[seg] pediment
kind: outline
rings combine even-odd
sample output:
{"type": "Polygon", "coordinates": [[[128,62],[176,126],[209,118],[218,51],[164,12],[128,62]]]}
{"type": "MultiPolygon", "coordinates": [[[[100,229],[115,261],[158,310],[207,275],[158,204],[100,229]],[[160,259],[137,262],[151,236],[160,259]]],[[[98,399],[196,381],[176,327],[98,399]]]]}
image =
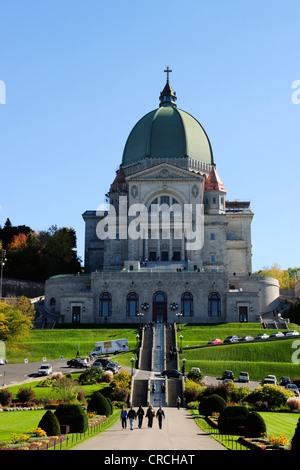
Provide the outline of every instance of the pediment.
{"type": "Polygon", "coordinates": [[[176,166],[164,162],[150,167],[132,175],[127,176],[126,179],[127,184],[135,182],[149,182],[153,181],[158,182],[164,182],[185,181],[195,181],[199,182],[204,180],[205,176],[196,172],[176,167],[176,166]]]}

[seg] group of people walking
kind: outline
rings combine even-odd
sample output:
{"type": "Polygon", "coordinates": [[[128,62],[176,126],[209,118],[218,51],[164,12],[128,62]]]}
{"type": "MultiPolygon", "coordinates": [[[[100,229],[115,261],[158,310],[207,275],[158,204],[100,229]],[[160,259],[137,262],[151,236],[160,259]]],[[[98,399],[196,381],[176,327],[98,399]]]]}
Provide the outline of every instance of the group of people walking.
{"type": "Polygon", "coordinates": [[[147,422],[148,428],[152,428],[153,424],[153,419],[156,417],[158,421],[159,428],[162,429],[162,422],[165,418],[165,414],[161,405],[155,414],[155,411],[151,404],[146,411],[146,413],[141,404],[137,411],[135,411],[132,405],[128,412],[124,406],[122,410],[120,418],[122,423],[123,430],[127,428],[127,422],[129,419],[130,427],[132,431],[134,427],[134,423],[137,418],[138,422],[138,428],[142,427],[144,416],[149,421],[147,422]]]}

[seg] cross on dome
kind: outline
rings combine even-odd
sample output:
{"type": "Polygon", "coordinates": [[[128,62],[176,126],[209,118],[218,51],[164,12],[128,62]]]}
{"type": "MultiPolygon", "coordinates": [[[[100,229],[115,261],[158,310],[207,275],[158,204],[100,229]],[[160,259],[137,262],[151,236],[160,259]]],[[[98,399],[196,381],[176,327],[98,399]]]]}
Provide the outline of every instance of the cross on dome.
{"type": "Polygon", "coordinates": [[[169,69],[169,66],[167,66],[166,70],[163,71],[166,73],[167,73],[167,83],[169,83],[169,74],[173,71],[169,69]]]}

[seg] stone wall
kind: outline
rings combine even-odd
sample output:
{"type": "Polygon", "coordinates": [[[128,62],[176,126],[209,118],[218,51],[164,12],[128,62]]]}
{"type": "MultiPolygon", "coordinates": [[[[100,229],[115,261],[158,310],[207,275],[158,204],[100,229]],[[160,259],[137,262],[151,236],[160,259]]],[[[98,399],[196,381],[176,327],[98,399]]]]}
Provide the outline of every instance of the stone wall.
{"type": "Polygon", "coordinates": [[[13,279],[7,278],[3,278],[2,297],[14,297],[24,296],[30,298],[42,297],[45,292],[45,284],[43,283],[32,281],[13,279]]]}

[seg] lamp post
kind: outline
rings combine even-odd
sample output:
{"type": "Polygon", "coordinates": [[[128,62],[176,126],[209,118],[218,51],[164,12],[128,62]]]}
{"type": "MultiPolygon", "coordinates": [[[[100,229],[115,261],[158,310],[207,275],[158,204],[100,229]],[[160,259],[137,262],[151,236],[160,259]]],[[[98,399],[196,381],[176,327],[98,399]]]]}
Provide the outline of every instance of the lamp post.
{"type": "Polygon", "coordinates": [[[132,357],[130,360],[131,364],[131,378],[133,375],[133,365],[135,361],[135,358],[132,357]]]}
{"type": "Polygon", "coordinates": [[[184,315],[181,313],[177,313],[176,315],[178,318],[178,331],[180,331],[180,318],[184,315]]]}
{"type": "Polygon", "coordinates": [[[181,335],[179,336],[180,340],[180,353],[182,353],[182,342],[183,336],[181,335]]]}
{"type": "Polygon", "coordinates": [[[141,326],[142,316],[144,316],[144,314],[142,313],[138,313],[137,316],[139,317],[140,321],[140,328],[141,330],[141,326]]]}
{"type": "Polygon", "coordinates": [[[183,358],[182,361],[182,372],[184,376],[185,374],[185,365],[187,360],[185,359],[187,358],[183,358]]]}
{"type": "Polygon", "coordinates": [[[1,261],[0,259],[1,266],[0,283],[0,302],[2,301],[2,297],[3,283],[3,269],[6,261],[6,250],[2,249],[1,252],[1,261]]]}

